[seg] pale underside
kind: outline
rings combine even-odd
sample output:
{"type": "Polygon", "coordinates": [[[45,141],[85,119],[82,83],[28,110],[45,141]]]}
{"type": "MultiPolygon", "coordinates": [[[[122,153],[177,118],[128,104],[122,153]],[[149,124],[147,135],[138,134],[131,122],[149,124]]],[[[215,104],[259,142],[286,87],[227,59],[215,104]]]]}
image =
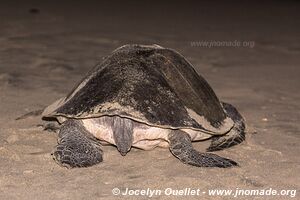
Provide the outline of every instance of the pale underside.
{"type": "MultiPolygon", "coordinates": [[[[192,127],[180,127],[162,126],[158,126],[154,124],[149,124],[145,118],[142,113],[140,113],[129,107],[127,108],[121,106],[117,103],[106,103],[103,105],[96,107],[92,114],[86,113],[81,113],[79,117],[73,116],[69,116],[64,114],[62,115],[55,112],[56,109],[61,106],[66,102],[66,98],[61,98],[49,106],[45,109],[42,115],[45,117],[51,117],[55,116],[60,123],[62,123],[68,119],[76,119],[80,120],[89,119],[94,119],[101,118],[107,116],[116,116],[125,117],[139,122],[143,124],[149,128],[155,128],[162,131],[172,129],[177,129],[186,130],[186,132],[193,132],[194,134],[198,134],[203,135],[201,134],[212,135],[222,135],[228,132],[233,127],[233,123],[232,118],[226,117],[221,126],[218,128],[211,126],[209,122],[204,117],[199,115],[191,109],[187,108],[186,109],[191,117],[205,128],[204,130],[196,129],[192,127]],[[128,113],[132,113],[134,117],[124,116],[118,113],[118,110],[127,111],[128,113]],[[116,113],[107,110],[107,108],[112,109],[113,107],[116,111],[116,113]]],[[[198,136],[201,138],[203,136],[198,136]]],[[[205,139],[208,137],[204,138],[205,139]]]]}
{"type": "MultiPolygon", "coordinates": [[[[145,150],[150,150],[156,147],[161,147],[165,148],[169,147],[168,135],[172,129],[162,128],[150,126],[142,123],[138,122],[134,123],[133,136],[133,142],[132,146],[138,148],[145,150]]],[[[105,144],[106,143],[116,145],[113,136],[113,129],[107,121],[106,116],[98,118],[92,118],[82,119],[81,121],[84,127],[95,137],[105,144]]],[[[190,135],[192,141],[196,141],[203,140],[210,138],[212,135],[200,131],[189,129],[180,129],[182,130],[190,135]]]]}

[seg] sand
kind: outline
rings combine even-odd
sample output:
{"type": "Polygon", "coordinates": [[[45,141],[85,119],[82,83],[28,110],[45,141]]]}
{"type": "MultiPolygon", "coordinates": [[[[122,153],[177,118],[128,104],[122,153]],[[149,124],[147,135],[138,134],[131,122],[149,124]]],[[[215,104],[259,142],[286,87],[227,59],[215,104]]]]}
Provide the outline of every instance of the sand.
{"type": "MultiPolygon", "coordinates": [[[[151,199],[232,199],[234,196],[209,196],[209,189],[229,189],[235,192],[236,188],[250,190],[274,189],[278,191],[285,190],[299,190],[300,184],[300,134],[300,93],[300,45],[299,3],[295,1],[253,2],[208,3],[187,4],[165,3],[159,5],[154,1],[146,3],[136,2],[120,3],[76,3],[69,1],[58,3],[26,1],[27,3],[9,1],[9,3],[2,2],[0,9],[0,193],[0,199],[114,199],[118,198],[133,199],[148,199],[150,195],[149,190],[161,190],[151,199]],[[214,89],[219,98],[235,105],[247,120],[247,137],[245,143],[217,153],[222,156],[228,157],[238,162],[240,167],[228,169],[200,168],[184,165],[172,156],[168,149],[158,148],[152,151],[145,151],[134,149],[123,158],[113,146],[104,146],[104,163],[88,168],[68,170],[57,165],[51,157],[51,152],[56,144],[57,137],[56,133],[44,131],[37,125],[42,123],[39,116],[15,121],[16,118],[28,112],[40,109],[66,95],[83,76],[106,55],[116,48],[127,43],[156,44],[175,49],[185,56],[206,79],[214,89]],[[168,195],[169,188],[176,190],[184,190],[188,188],[201,191],[199,196],[186,192],[184,196],[168,195]],[[143,189],[146,195],[112,195],[113,188],[119,188],[123,193],[128,188],[140,193],[143,189]],[[213,42],[211,48],[198,45],[203,41],[213,42]]],[[[298,199],[299,193],[294,198],[290,195],[239,196],[234,199],[298,199]]],[[[193,143],[196,149],[203,150],[208,146],[208,142],[193,143]]]]}

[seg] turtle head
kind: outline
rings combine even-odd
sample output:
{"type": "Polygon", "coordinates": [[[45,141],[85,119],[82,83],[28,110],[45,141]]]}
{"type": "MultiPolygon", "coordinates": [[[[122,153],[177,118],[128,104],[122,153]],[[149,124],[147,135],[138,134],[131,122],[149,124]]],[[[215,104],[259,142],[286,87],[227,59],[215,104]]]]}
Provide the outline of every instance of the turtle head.
{"type": "Polygon", "coordinates": [[[132,145],[133,139],[133,124],[132,120],[126,118],[122,118],[117,116],[114,116],[112,120],[113,120],[112,124],[113,134],[114,139],[118,150],[122,156],[125,156],[130,150],[132,145]]]}

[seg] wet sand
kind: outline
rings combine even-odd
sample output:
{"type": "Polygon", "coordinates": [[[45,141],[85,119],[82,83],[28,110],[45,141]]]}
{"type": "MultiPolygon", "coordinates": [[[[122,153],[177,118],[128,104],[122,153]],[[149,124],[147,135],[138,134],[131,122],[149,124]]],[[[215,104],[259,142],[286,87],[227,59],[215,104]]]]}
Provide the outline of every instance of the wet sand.
{"type": "MultiPolygon", "coordinates": [[[[91,3],[83,4],[66,1],[62,3],[42,3],[31,1],[24,3],[10,2],[1,4],[0,11],[0,186],[0,199],[117,199],[112,193],[113,187],[125,192],[126,188],[137,190],[147,189],[164,191],[167,187],[176,190],[191,188],[206,192],[210,189],[253,189],[300,190],[300,161],[299,156],[300,132],[300,78],[300,32],[299,11],[300,5],[297,1],[249,3],[244,2],[183,4],[168,3],[158,4],[152,1],[148,3],[91,3]],[[200,168],[184,165],[172,156],[168,149],[156,149],[152,151],[145,151],[134,149],[123,158],[114,147],[104,146],[104,163],[88,168],[68,170],[57,165],[53,160],[50,154],[56,143],[57,135],[43,130],[35,125],[42,123],[39,116],[16,121],[16,118],[30,111],[41,109],[69,92],[85,73],[116,48],[127,43],[156,44],[177,50],[193,64],[198,73],[205,77],[221,100],[233,103],[247,120],[247,140],[240,145],[216,153],[222,156],[231,158],[239,163],[241,167],[228,169],[200,168]],[[216,42],[237,41],[244,45],[251,41],[254,46],[214,46],[210,48],[199,45],[203,41],[216,42]]],[[[232,199],[227,196],[211,196],[203,193],[199,196],[181,196],[155,195],[153,199],[195,198],[202,199],[232,199]]],[[[295,198],[288,196],[240,196],[235,199],[295,199],[300,198],[298,193],[295,198]]],[[[195,148],[203,151],[209,142],[194,143],[195,148]]],[[[128,199],[148,199],[147,195],[143,196],[119,196],[128,199]]]]}

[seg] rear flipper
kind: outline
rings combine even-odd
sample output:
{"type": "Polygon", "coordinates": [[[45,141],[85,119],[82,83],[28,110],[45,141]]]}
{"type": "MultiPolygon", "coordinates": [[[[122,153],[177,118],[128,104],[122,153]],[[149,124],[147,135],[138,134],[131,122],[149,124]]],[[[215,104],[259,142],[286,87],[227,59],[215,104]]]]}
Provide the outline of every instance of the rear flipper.
{"type": "Polygon", "coordinates": [[[180,160],[184,163],[187,164],[199,167],[217,167],[224,168],[236,166],[238,165],[235,161],[225,158],[219,156],[211,153],[201,153],[195,150],[192,146],[192,144],[190,136],[186,133],[180,130],[172,130],[170,134],[169,133],[170,149],[171,153],[180,160]]]}
{"type": "Polygon", "coordinates": [[[83,127],[80,121],[74,120],[68,120],[64,122],[59,132],[59,137],[58,144],[52,155],[54,159],[57,163],[61,165],[69,168],[78,167],[87,167],[102,162],[103,158],[102,159],[103,152],[100,147],[100,143],[83,127]]]}
{"type": "Polygon", "coordinates": [[[222,102],[224,108],[227,114],[234,122],[234,126],[230,131],[230,132],[223,136],[214,136],[213,135],[211,144],[207,149],[208,152],[216,151],[231,147],[232,146],[236,145],[244,141],[245,139],[245,122],[243,118],[240,114],[235,107],[230,104],[222,102]]]}

